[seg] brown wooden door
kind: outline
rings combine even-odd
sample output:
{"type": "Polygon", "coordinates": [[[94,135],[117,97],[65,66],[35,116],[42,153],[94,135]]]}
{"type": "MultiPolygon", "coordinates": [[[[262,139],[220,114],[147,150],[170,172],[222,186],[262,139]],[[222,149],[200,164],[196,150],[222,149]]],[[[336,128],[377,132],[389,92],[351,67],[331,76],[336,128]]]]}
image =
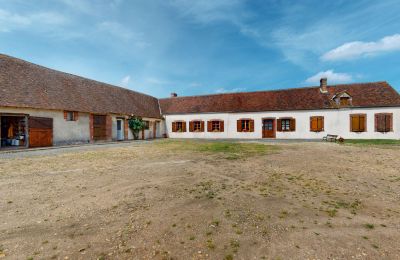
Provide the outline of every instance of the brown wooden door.
{"type": "Polygon", "coordinates": [[[107,140],[106,121],[106,116],[104,115],[93,115],[93,138],[95,141],[100,140],[107,140]]]}
{"type": "Polygon", "coordinates": [[[275,138],[276,136],[276,120],[274,119],[263,119],[263,138],[275,138]]]}
{"type": "Polygon", "coordinates": [[[51,118],[33,117],[29,117],[28,125],[29,129],[29,147],[45,147],[52,146],[53,144],[53,119],[51,118]]]}

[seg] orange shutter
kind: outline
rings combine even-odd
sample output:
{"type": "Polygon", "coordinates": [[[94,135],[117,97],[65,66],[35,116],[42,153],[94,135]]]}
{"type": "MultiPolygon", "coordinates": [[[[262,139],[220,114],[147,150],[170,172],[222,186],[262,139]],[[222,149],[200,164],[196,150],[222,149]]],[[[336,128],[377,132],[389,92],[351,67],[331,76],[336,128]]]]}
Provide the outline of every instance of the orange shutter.
{"type": "Polygon", "coordinates": [[[220,132],[224,132],[224,121],[220,121],[220,132]]]}
{"type": "Polygon", "coordinates": [[[67,111],[64,111],[64,119],[67,120],[67,111]]]}
{"type": "Polygon", "coordinates": [[[391,113],[392,114],[387,114],[386,117],[386,125],[387,131],[391,132],[392,130],[393,132],[393,114],[391,113]]]}
{"type": "Polygon", "coordinates": [[[366,131],[366,116],[364,115],[360,115],[359,118],[359,122],[360,126],[359,127],[359,131],[362,132],[366,131]]]}
{"type": "Polygon", "coordinates": [[[350,118],[351,131],[353,132],[357,132],[360,131],[359,126],[360,125],[359,122],[359,116],[357,115],[351,115],[350,118]]]}
{"type": "Polygon", "coordinates": [[[204,132],[204,121],[201,121],[201,127],[200,131],[203,132],[204,132]]]}
{"type": "Polygon", "coordinates": [[[277,119],[277,131],[282,131],[282,120],[281,119],[277,119]]]}
{"type": "Polygon", "coordinates": [[[316,117],[310,117],[310,130],[314,132],[316,132],[318,129],[318,118],[316,117]]]}
{"type": "Polygon", "coordinates": [[[207,121],[207,131],[210,132],[212,131],[212,121],[207,121]]]}
{"type": "Polygon", "coordinates": [[[77,121],[79,116],[79,113],[78,112],[74,112],[74,121],[77,121]]]}
{"type": "Polygon", "coordinates": [[[194,123],[195,122],[191,121],[189,123],[189,132],[193,132],[194,130],[194,123]]]}
{"type": "Polygon", "coordinates": [[[237,120],[237,132],[242,132],[242,120],[237,120]]]}
{"type": "Polygon", "coordinates": [[[250,128],[250,132],[254,132],[254,120],[249,120],[250,127],[248,128],[250,128]]]}
{"type": "Polygon", "coordinates": [[[172,132],[176,132],[176,122],[172,122],[172,132]]]}
{"type": "Polygon", "coordinates": [[[186,132],[186,122],[182,122],[182,132],[186,132]]]}
{"type": "Polygon", "coordinates": [[[291,120],[290,118],[290,131],[295,131],[296,129],[296,121],[293,117],[291,120]]]}

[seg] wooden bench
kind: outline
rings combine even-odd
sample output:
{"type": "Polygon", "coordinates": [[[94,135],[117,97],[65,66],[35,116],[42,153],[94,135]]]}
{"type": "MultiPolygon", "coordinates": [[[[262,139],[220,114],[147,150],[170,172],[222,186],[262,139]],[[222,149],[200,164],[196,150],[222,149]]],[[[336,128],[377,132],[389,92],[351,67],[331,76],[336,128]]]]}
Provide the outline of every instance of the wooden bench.
{"type": "Polygon", "coordinates": [[[327,135],[323,137],[323,141],[336,142],[338,137],[338,135],[334,135],[328,134],[327,135]]]}

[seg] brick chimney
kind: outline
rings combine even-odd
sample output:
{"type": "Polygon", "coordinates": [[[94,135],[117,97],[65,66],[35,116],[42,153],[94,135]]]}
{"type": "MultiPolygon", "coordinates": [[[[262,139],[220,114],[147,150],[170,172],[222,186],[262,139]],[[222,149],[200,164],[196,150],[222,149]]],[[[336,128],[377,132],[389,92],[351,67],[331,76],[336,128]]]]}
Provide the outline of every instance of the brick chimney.
{"type": "Polygon", "coordinates": [[[327,78],[321,78],[320,81],[320,89],[321,93],[328,93],[327,86],[327,78]]]}
{"type": "Polygon", "coordinates": [[[170,97],[174,98],[172,97],[177,97],[178,96],[177,93],[172,93],[171,92],[170,97]]]}

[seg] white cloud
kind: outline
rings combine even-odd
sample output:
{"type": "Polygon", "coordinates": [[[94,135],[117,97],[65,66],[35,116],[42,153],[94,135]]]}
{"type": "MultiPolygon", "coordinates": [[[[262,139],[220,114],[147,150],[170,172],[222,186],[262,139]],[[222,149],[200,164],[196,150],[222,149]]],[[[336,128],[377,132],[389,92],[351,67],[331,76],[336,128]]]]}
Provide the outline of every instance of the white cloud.
{"type": "Polygon", "coordinates": [[[245,88],[236,88],[230,89],[220,88],[218,89],[214,92],[219,94],[226,93],[242,92],[246,90],[245,88]]]}
{"type": "Polygon", "coordinates": [[[3,9],[0,9],[0,32],[10,32],[14,30],[30,28],[41,30],[48,30],[56,27],[60,25],[68,23],[68,19],[62,15],[58,13],[50,12],[41,12],[26,14],[13,13],[3,9]]]}
{"type": "Polygon", "coordinates": [[[393,51],[400,51],[400,34],[395,34],[390,36],[387,36],[375,42],[365,42],[359,41],[349,42],[329,51],[322,56],[321,59],[326,61],[347,60],[363,57],[372,56],[376,55],[380,53],[388,52],[393,51]]]}
{"type": "Polygon", "coordinates": [[[335,73],[334,70],[328,70],[326,71],[321,71],[305,80],[306,83],[313,84],[319,84],[321,78],[325,78],[324,77],[328,79],[328,83],[342,83],[351,82],[354,80],[353,79],[352,75],[345,73],[335,73]]]}
{"type": "Polygon", "coordinates": [[[124,77],[121,81],[121,85],[125,87],[127,87],[129,83],[131,80],[131,79],[130,75],[128,75],[124,77]]]}

